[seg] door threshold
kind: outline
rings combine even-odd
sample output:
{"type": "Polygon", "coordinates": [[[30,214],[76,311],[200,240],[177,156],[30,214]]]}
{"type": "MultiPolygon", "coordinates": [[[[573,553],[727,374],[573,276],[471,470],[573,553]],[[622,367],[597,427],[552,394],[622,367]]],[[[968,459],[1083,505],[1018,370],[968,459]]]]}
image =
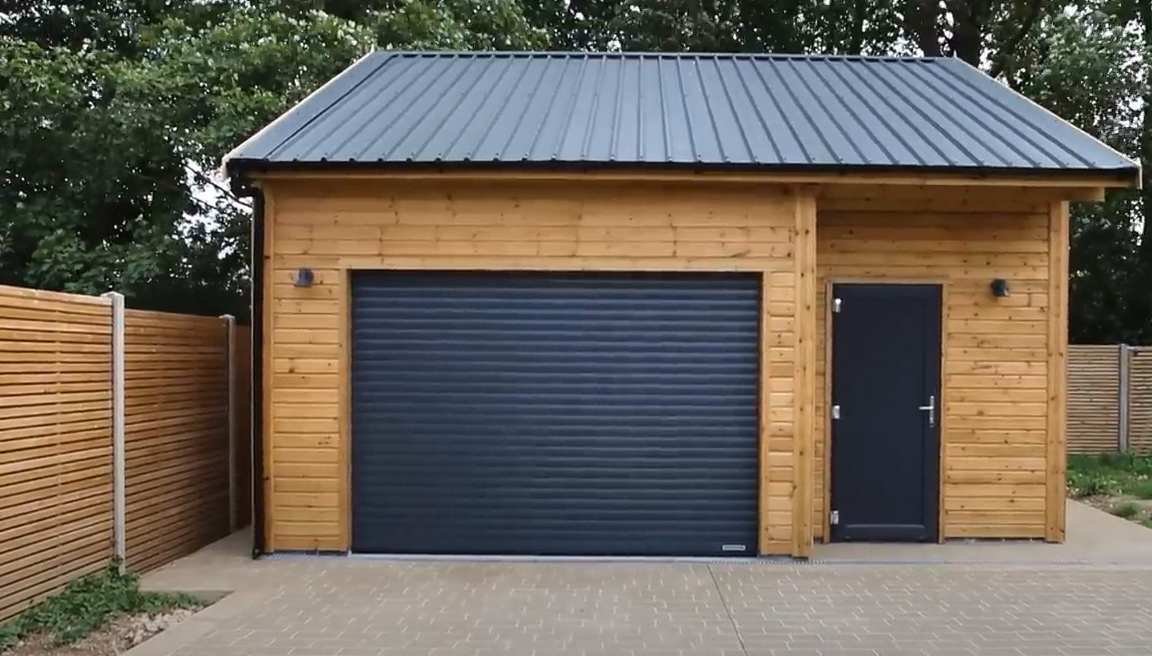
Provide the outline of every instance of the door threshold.
{"type": "Polygon", "coordinates": [[[407,561],[450,562],[547,563],[675,563],[698,564],[745,564],[786,563],[795,562],[789,557],[723,557],[717,556],[705,557],[647,556],[541,556],[523,555],[413,554],[384,554],[349,552],[347,557],[358,559],[407,561]]]}

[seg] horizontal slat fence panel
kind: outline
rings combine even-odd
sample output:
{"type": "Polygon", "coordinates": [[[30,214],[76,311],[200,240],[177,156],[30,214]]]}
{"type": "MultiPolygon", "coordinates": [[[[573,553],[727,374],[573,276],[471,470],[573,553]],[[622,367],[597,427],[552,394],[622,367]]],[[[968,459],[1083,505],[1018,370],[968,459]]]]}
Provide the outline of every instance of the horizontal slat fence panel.
{"type": "Polygon", "coordinates": [[[0,622],[59,590],[68,581],[100,569],[112,555],[113,524],[112,485],[111,345],[112,327],[111,303],[108,299],[0,287],[0,622]]]}
{"type": "Polygon", "coordinates": [[[1129,446],[1131,450],[1140,453],[1152,452],[1152,348],[1140,347],[1133,350],[1130,355],[1129,376],[1129,446]]]}
{"type": "Polygon", "coordinates": [[[135,571],[148,571],[190,553],[229,534],[228,334],[226,321],[216,318],[127,310],[125,323],[127,404],[126,411],[126,489],[127,565],[135,571]]]}
{"type": "Polygon", "coordinates": [[[252,512],[251,476],[252,450],[251,393],[251,364],[252,348],[250,327],[236,326],[235,349],[233,360],[235,386],[233,402],[236,434],[236,469],[237,475],[236,488],[237,528],[246,526],[251,522],[252,512]]]}
{"type": "Polygon", "coordinates": [[[1115,452],[1119,449],[1118,426],[1120,395],[1120,347],[1116,345],[1071,345],[1068,349],[1068,365],[1067,380],[1068,388],[1067,447],[1069,453],[1098,453],[1115,452]]]}
{"type": "MultiPolygon", "coordinates": [[[[0,286],[0,622],[59,590],[68,581],[101,568],[114,557],[113,354],[114,306],[110,299],[0,286]]],[[[251,514],[251,333],[247,327],[235,327],[233,362],[233,398],[229,398],[229,322],[219,318],[130,310],[125,311],[125,430],[127,566],[137,572],[156,568],[227,535],[229,528],[229,403],[233,419],[236,477],[234,496],[239,527],[249,523],[251,514]]]]}

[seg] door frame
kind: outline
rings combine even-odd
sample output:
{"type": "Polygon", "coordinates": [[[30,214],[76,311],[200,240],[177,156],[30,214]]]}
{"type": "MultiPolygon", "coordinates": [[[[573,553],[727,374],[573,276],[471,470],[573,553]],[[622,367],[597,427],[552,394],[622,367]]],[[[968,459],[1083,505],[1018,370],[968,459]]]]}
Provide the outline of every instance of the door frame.
{"type": "MultiPolygon", "coordinates": [[[[756,340],[759,347],[756,409],[758,413],[756,442],[759,469],[756,511],[757,535],[754,558],[770,555],[765,549],[769,494],[768,475],[769,391],[768,387],[769,355],[771,336],[768,314],[770,279],[774,271],[766,268],[731,269],[712,267],[694,269],[671,265],[650,264],[641,268],[571,266],[561,258],[547,266],[536,265],[516,266],[515,258],[509,258],[508,265],[488,268],[470,269],[445,264],[442,260],[456,260],[456,256],[449,256],[416,268],[406,265],[394,266],[386,257],[384,263],[340,265],[332,281],[339,301],[338,311],[340,356],[337,364],[339,417],[338,424],[338,469],[340,477],[338,503],[339,512],[338,523],[339,537],[345,554],[353,554],[352,503],[352,389],[353,279],[357,274],[412,271],[431,272],[446,272],[554,274],[602,273],[685,274],[701,273],[746,275],[757,278],[760,289],[757,312],[758,335],[756,340]]],[[[273,514],[266,512],[265,522],[271,528],[273,514]]],[[[271,392],[271,384],[263,388],[271,392]]]]}
{"type": "Polygon", "coordinates": [[[945,543],[945,488],[944,484],[946,459],[945,439],[947,423],[946,405],[948,394],[946,370],[948,349],[946,339],[949,313],[948,294],[948,280],[944,278],[869,278],[828,276],[824,285],[825,300],[824,307],[825,322],[824,333],[824,381],[823,388],[824,410],[822,419],[824,428],[823,437],[823,516],[820,520],[823,526],[823,544],[832,543],[830,514],[832,498],[832,420],[831,416],[832,396],[833,347],[832,313],[833,291],[835,285],[844,284],[896,285],[932,285],[940,287],[941,303],[941,332],[940,337],[941,351],[940,409],[938,423],[938,470],[937,543],[945,543]]]}

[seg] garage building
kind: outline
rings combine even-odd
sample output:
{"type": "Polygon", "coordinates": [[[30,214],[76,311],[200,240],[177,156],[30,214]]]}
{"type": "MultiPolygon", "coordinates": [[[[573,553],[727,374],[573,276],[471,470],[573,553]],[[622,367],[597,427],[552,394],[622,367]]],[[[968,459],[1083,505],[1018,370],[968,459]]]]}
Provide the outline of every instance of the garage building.
{"type": "Polygon", "coordinates": [[[1099,201],[1107,188],[1139,184],[1137,164],[959,60],[804,56],[373,52],[228,154],[223,166],[235,185],[256,198],[254,241],[257,425],[256,551],[563,556],[809,556],[824,541],[941,541],[957,538],[1063,538],[1069,201],[1099,201]]]}

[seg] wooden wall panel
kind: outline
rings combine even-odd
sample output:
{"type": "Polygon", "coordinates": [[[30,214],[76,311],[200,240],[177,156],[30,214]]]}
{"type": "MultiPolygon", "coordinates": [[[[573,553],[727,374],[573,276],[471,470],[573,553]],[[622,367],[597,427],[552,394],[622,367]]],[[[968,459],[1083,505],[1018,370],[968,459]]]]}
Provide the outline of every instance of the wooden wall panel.
{"type": "Polygon", "coordinates": [[[1069,453],[1106,453],[1118,451],[1119,446],[1118,428],[1120,383],[1119,345],[1075,345],[1069,347],[1068,364],[1068,409],[1067,428],[1069,453]]]}
{"type": "Polygon", "coordinates": [[[462,182],[445,183],[319,180],[267,181],[270,259],[268,284],[269,335],[263,355],[269,378],[266,413],[269,490],[267,537],[269,550],[346,550],[349,544],[346,323],[347,271],[358,269],[676,270],[763,272],[766,282],[765,416],[762,420],[763,488],[761,549],[769,553],[790,553],[793,547],[794,425],[794,389],[796,280],[793,266],[796,202],[783,190],[751,185],[634,183],[462,182]],[[299,266],[313,269],[317,279],[311,288],[293,287],[292,274],[299,266]]]}
{"type": "Polygon", "coordinates": [[[127,566],[144,572],[191,552],[229,534],[228,457],[228,377],[227,324],[216,318],[127,310],[125,323],[126,361],[126,484],[127,566]]]}
{"type": "MultiPolygon", "coordinates": [[[[1141,347],[1133,350],[1130,357],[1129,382],[1130,403],[1129,408],[1129,448],[1138,453],[1152,453],[1152,349],[1141,347]]],[[[1069,436],[1070,442],[1074,434],[1070,432],[1069,436]]]]}
{"type": "Polygon", "coordinates": [[[826,388],[827,282],[832,281],[935,281],[945,284],[945,360],[942,408],[942,517],[944,538],[981,537],[1045,538],[1046,479],[1048,420],[1049,204],[1013,190],[922,190],[918,193],[846,188],[831,191],[820,198],[817,227],[818,307],[817,389],[824,390],[817,404],[815,529],[822,539],[827,521],[826,440],[828,426],[826,388]],[[998,276],[1010,280],[1011,296],[997,300],[989,291],[989,282],[998,276]]]}
{"type": "Polygon", "coordinates": [[[0,287],[0,622],[61,588],[71,579],[99,570],[111,557],[112,532],[111,303],[105,299],[0,287]]]}

